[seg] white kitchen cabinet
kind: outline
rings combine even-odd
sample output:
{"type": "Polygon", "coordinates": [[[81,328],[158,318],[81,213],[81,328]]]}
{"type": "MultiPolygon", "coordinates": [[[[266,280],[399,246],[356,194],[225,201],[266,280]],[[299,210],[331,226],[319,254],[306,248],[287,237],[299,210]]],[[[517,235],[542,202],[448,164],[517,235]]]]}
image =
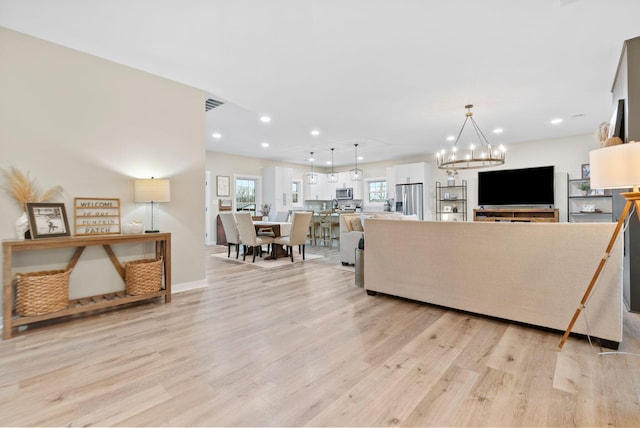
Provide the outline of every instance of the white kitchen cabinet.
{"type": "Polygon", "coordinates": [[[273,220],[279,212],[287,212],[292,209],[292,192],[293,168],[277,167],[264,167],[263,199],[263,203],[271,203],[271,210],[268,217],[273,220]]]}
{"type": "Polygon", "coordinates": [[[329,191],[327,178],[327,174],[319,173],[315,173],[318,177],[317,184],[309,184],[307,178],[311,173],[309,172],[304,174],[303,192],[305,200],[330,200],[329,195],[329,191]]]}
{"type": "Polygon", "coordinates": [[[423,162],[416,162],[418,163],[405,164],[397,165],[393,167],[395,171],[394,174],[395,180],[395,184],[421,183],[425,184],[425,178],[427,175],[427,163],[423,162]]]}

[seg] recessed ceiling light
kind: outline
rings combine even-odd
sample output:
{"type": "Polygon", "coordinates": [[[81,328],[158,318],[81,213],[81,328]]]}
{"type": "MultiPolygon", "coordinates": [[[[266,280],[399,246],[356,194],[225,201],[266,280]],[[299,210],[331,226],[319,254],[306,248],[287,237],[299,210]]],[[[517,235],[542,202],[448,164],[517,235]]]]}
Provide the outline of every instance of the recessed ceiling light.
{"type": "Polygon", "coordinates": [[[327,161],[326,162],[327,165],[331,165],[331,161],[329,160],[327,161]]]}
{"type": "Polygon", "coordinates": [[[219,133],[216,132],[212,134],[212,137],[215,139],[220,139],[222,135],[219,133]]]}
{"type": "Polygon", "coordinates": [[[270,123],[271,119],[269,116],[264,115],[260,117],[260,121],[264,123],[270,123]]]}
{"type": "Polygon", "coordinates": [[[320,131],[316,129],[315,129],[311,131],[311,135],[316,136],[318,136],[320,133],[320,131]]]}
{"type": "Polygon", "coordinates": [[[561,118],[555,118],[550,121],[551,124],[558,124],[563,122],[563,119],[561,118]]]}
{"type": "Polygon", "coordinates": [[[456,138],[453,136],[449,136],[445,139],[447,139],[447,141],[452,141],[456,138]]]}
{"type": "Polygon", "coordinates": [[[502,133],[503,131],[503,129],[501,128],[497,128],[493,130],[493,133],[498,134],[502,133]]]}
{"type": "Polygon", "coordinates": [[[358,156],[357,158],[358,160],[362,160],[365,159],[361,156],[358,156]]]}
{"type": "Polygon", "coordinates": [[[262,141],[261,146],[267,148],[265,147],[269,147],[269,143],[267,142],[263,142],[262,141]]]}

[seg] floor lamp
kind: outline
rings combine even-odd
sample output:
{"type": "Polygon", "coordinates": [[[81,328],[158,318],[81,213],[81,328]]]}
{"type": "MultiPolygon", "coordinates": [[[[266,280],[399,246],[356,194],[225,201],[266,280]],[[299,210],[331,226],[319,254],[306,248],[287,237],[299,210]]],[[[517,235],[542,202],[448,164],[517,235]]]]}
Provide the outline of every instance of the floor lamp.
{"type": "Polygon", "coordinates": [[[608,259],[618,235],[634,203],[639,220],[640,218],[640,143],[628,143],[595,150],[590,152],[590,188],[609,189],[633,188],[633,191],[619,194],[625,198],[626,202],[603,257],[600,261],[596,270],[572,319],[559,344],[559,350],[563,347],[574,325],[589,297],[608,259]]]}
{"type": "Polygon", "coordinates": [[[151,228],[145,231],[145,233],[157,233],[160,231],[154,228],[154,203],[163,202],[170,202],[170,180],[166,179],[154,179],[153,177],[150,179],[136,179],[134,183],[134,198],[135,202],[143,202],[151,204],[151,228]]]}

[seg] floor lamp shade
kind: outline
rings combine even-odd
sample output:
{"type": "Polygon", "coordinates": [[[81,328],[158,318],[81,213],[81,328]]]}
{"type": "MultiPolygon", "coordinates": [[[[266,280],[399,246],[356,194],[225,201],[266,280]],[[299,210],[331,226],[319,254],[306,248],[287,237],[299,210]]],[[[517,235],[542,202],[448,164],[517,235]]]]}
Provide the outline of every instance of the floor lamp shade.
{"type": "Polygon", "coordinates": [[[640,185],[640,143],[627,143],[603,148],[596,150],[590,152],[590,184],[592,188],[612,189],[617,188],[631,188],[640,185]]]}
{"type": "Polygon", "coordinates": [[[154,203],[163,202],[170,202],[170,180],[166,179],[136,179],[134,183],[134,201],[137,202],[151,203],[151,229],[145,230],[146,233],[156,233],[160,231],[154,228],[154,203]]]}

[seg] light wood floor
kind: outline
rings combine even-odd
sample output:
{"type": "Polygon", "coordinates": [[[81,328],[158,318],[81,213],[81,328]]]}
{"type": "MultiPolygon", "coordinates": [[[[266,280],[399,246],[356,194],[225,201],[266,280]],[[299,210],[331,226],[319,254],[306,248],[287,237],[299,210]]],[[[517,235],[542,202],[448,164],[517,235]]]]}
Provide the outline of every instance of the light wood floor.
{"type": "MultiPolygon", "coordinates": [[[[209,287],[175,295],[172,304],[153,303],[41,327],[0,343],[0,426],[122,425],[133,426],[614,426],[640,426],[640,356],[627,354],[597,355],[601,350],[584,340],[571,337],[561,352],[555,351],[561,335],[382,295],[372,297],[353,285],[354,273],[340,267],[337,251],[310,246],[309,251],[326,257],[269,270],[212,257],[211,253],[227,251],[224,247],[209,247],[206,259],[209,287]]],[[[625,315],[625,336],[620,351],[640,354],[640,317],[634,313],[625,315]]],[[[567,308],[569,318],[575,308],[567,308]]]]}

